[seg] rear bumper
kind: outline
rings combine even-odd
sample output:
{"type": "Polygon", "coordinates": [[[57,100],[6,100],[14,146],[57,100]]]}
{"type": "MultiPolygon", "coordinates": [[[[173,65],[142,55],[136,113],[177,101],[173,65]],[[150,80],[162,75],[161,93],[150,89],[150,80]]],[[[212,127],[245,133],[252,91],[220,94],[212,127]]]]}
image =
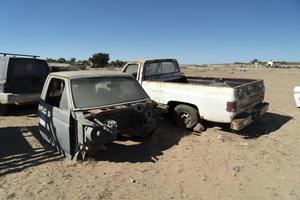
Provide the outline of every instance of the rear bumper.
{"type": "Polygon", "coordinates": [[[269,103],[265,103],[267,102],[260,104],[255,107],[253,113],[241,118],[237,118],[232,120],[230,126],[231,129],[236,130],[240,130],[251,124],[253,122],[258,118],[265,114],[267,112],[269,105],[269,103]]]}
{"type": "Polygon", "coordinates": [[[0,103],[3,104],[16,104],[16,105],[29,103],[38,102],[40,98],[41,93],[20,94],[6,93],[5,93],[0,93],[0,103]]]}

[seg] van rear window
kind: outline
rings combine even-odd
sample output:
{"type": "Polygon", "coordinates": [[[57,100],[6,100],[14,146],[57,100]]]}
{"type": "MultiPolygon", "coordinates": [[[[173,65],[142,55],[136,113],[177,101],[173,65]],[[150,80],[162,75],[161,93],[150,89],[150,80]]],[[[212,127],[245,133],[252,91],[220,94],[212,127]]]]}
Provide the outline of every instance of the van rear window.
{"type": "Polygon", "coordinates": [[[13,77],[45,77],[49,73],[49,69],[45,61],[36,59],[18,58],[11,58],[9,62],[9,66],[8,71],[9,75],[13,77]]]}

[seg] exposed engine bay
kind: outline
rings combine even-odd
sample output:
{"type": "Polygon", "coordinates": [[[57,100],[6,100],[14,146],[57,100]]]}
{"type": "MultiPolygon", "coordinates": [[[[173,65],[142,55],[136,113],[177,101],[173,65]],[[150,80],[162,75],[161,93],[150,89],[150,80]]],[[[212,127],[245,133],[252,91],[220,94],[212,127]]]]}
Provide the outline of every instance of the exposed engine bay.
{"type": "Polygon", "coordinates": [[[151,100],[145,102],[126,105],[115,106],[113,107],[109,107],[101,109],[91,110],[84,113],[85,118],[97,124],[113,134],[115,134],[126,137],[145,137],[151,134],[157,128],[158,124],[159,116],[159,112],[157,108],[156,109],[157,104],[151,100]]]}
{"type": "Polygon", "coordinates": [[[157,107],[157,103],[151,100],[141,102],[114,106],[84,111],[78,121],[83,130],[83,138],[76,142],[78,145],[78,151],[82,154],[83,160],[85,156],[85,153],[90,151],[91,149],[95,149],[103,147],[103,145],[110,143],[118,138],[118,136],[127,137],[145,138],[152,135],[158,127],[160,115],[160,111],[157,107]]]}

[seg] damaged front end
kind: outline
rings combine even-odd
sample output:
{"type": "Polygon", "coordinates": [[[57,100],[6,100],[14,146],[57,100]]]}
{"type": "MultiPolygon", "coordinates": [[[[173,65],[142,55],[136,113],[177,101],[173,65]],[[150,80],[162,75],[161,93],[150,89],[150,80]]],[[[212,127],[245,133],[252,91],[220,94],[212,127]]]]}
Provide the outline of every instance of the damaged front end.
{"type": "Polygon", "coordinates": [[[157,128],[159,123],[160,113],[157,107],[157,103],[151,100],[147,100],[141,102],[126,104],[111,106],[106,106],[101,108],[74,112],[74,116],[77,120],[77,139],[76,152],[72,160],[78,160],[78,155],[85,159],[86,153],[92,154],[94,150],[105,148],[104,145],[110,143],[118,138],[118,136],[144,138],[153,134],[157,128]]]}

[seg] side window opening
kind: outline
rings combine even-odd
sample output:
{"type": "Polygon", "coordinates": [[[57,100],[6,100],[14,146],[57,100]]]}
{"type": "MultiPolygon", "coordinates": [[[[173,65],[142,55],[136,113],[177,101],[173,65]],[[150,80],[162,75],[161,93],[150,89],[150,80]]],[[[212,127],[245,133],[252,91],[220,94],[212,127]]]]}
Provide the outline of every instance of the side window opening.
{"type": "Polygon", "coordinates": [[[124,71],[124,72],[132,75],[136,78],[137,76],[137,74],[139,66],[138,64],[129,64],[124,71]]]}
{"type": "Polygon", "coordinates": [[[45,101],[46,103],[58,108],[65,110],[68,108],[67,99],[65,89],[65,83],[63,80],[55,78],[52,78],[49,84],[49,85],[45,101]]]}
{"type": "Polygon", "coordinates": [[[66,92],[66,91],[64,88],[61,99],[59,106],[60,109],[64,110],[68,110],[68,100],[66,92]]]}
{"type": "Polygon", "coordinates": [[[130,64],[126,67],[125,72],[130,74],[135,73],[137,73],[138,69],[138,64],[130,64]]]}

